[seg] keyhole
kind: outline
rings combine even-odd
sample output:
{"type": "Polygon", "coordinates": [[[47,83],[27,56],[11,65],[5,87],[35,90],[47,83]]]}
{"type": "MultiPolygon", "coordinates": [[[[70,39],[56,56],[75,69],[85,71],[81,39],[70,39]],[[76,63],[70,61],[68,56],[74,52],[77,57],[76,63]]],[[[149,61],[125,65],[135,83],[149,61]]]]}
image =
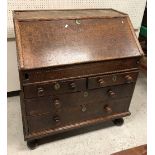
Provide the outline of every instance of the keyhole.
{"type": "Polygon", "coordinates": [[[112,78],[113,81],[115,82],[117,80],[117,76],[114,75],[112,78]]]}
{"type": "Polygon", "coordinates": [[[27,81],[29,79],[29,75],[30,74],[26,73],[25,72],[24,77],[27,81]]]}

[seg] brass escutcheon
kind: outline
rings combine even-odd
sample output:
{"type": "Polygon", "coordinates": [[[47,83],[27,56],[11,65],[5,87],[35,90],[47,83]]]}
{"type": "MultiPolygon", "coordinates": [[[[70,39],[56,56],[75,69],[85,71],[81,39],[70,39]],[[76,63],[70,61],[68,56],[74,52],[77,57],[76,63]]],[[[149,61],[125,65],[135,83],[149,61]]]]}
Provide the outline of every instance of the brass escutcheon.
{"type": "Polygon", "coordinates": [[[115,82],[117,80],[117,76],[115,74],[112,78],[113,81],[115,82]]]}
{"type": "Polygon", "coordinates": [[[80,25],[81,23],[79,19],[76,19],[75,21],[77,25],[80,25]]]}
{"type": "Polygon", "coordinates": [[[60,84],[59,83],[55,83],[54,86],[55,91],[56,90],[60,89],[60,84]]]}
{"type": "Polygon", "coordinates": [[[42,88],[38,88],[38,96],[44,96],[44,89],[42,88]]]}
{"type": "Polygon", "coordinates": [[[84,92],[84,97],[88,97],[88,92],[84,92]]]}

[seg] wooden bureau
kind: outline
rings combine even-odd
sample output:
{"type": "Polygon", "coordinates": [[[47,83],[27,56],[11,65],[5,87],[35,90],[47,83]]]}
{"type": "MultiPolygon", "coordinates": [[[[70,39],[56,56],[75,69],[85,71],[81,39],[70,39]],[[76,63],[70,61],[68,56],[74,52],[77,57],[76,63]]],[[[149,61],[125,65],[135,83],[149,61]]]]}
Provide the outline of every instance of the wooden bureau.
{"type": "Polygon", "coordinates": [[[117,125],[122,125],[123,121],[122,117],[130,115],[129,108],[130,103],[139,71],[138,66],[143,53],[138,42],[128,15],[111,9],[87,9],[83,10],[70,10],[14,11],[13,15],[14,20],[17,48],[19,72],[21,87],[21,105],[23,124],[24,136],[28,145],[32,150],[37,144],[37,140],[43,137],[90,125],[97,123],[111,120],[117,125]]]}

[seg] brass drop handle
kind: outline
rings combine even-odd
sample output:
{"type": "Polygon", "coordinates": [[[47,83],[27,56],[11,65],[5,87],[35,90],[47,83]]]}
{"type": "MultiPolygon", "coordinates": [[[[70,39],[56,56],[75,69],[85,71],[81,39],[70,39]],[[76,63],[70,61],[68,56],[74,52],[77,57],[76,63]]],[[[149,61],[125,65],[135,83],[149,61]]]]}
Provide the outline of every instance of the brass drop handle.
{"type": "Polygon", "coordinates": [[[60,117],[58,115],[54,115],[56,116],[53,116],[53,120],[56,122],[60,122],[60,117]]]}
{"type": "Polygon", "coordinates": [[[111,90],[109,90],[108,93],[109,96],[114,97],[116,96],[116,93],[111,90]]]}
{"type": "Polygon", "coordinates": [[[103,87],[105,83],[106,82],[102,79],[99,79],[98,82],[101,87],[103,87]]]}
{"type": "Polygon", "coordinates": [[[111,106],[110,108],[107,104],[104,108],[104,109],[108,114],[112,113],[112,111],[111,106]]]}
{"type": "Polygon", "coordinates": [[[70,88],[72,89],[76,89],[76,85],[73,81],[71,84],[70,82],[70,88]]]}
{"type": "Polygon", "coordinates": [[[130,75],[126,75],[128,76],[125,76],[125,78],[127,82],[127,83],[131,83],[133,80],[133,79],[130,75]]]}
{"type": "Polygon", "coordinates": [[[55,101],[54,99],[54,104],[57,109],[61,108],[61,104],[59,100],[57,98],[55,101]]]}
{"type": "Polygon", "coordinates": [[[81,106],[81,111],[84,112],[87,110],[86,105],[84,104],[82,105],[81,106]]]}

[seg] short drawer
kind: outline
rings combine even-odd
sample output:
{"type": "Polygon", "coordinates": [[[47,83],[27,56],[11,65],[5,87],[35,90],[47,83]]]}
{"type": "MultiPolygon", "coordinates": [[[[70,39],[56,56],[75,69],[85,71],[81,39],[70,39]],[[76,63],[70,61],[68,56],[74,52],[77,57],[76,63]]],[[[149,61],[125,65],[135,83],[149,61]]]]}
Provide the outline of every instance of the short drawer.
{"type": "Polygon", "coordinates": [[[128,83],[136,82],[138,74],[138,72],[136,71],[132,72],[128,72],[113,74],[106,75],[93,77],[88,78],[88,89],[91,89],[103,87],[114,85],[116,85],[128,83]]]}
{"type": "Polygon", "coordinates": [[[31,98],[36,97],[49,96],[55,94],[67,93],[72,92],[84,91],[86,88],[86,79],[84,78],[79,78],[81,79],[77,79],[62,81],[57,81],[44,83],[31,85],[24,86],[24,98],[31,98]]]}

